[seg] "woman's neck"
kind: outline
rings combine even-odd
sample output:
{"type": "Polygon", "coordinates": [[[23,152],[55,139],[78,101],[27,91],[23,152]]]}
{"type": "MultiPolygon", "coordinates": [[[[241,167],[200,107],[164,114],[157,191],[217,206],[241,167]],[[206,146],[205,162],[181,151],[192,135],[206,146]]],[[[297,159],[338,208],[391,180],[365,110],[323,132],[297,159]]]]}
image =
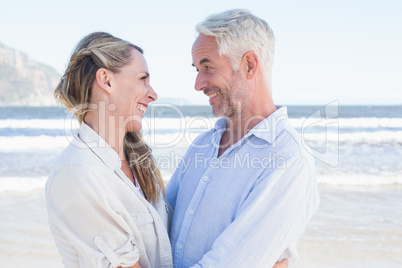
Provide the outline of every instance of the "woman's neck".
{"type": "Polygon", "coordinates": [[[94,130],[99,136],[105,140],[112,149],[116,151],[119,156],[121,160],[126,160],[124,152],[124,145],[125,129],[120,129],[118,125],[118,121],[114,115],[108,115],[105,113],[100,113],[96,111],[88,111],[85,117],[84,122],[94,130]]]}

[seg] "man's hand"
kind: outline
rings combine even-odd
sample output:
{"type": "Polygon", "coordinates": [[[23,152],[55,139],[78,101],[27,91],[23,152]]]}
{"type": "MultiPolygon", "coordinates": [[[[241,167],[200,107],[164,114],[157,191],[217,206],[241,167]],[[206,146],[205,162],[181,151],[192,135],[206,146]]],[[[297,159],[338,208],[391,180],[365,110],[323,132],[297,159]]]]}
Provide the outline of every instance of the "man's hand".
{"type": "MultiPolygon", "coordinates": [[[[134,266],[128,267],[126,268],[141,268],[140,264],[139,263],[138,261],[134,266]]],[[[120,267],[117,268],[124,268],[120,266],[120,267]]],[[[282,268],[282,266],[278,266],[281,268],[282,268]]]]}
{"type": "Polygon", "coordinates": [[[288,259],[283,259],[281,262],[279,259],[273,267],[274,268],[287,268],[289,264],[289,263],[288,259]]]}

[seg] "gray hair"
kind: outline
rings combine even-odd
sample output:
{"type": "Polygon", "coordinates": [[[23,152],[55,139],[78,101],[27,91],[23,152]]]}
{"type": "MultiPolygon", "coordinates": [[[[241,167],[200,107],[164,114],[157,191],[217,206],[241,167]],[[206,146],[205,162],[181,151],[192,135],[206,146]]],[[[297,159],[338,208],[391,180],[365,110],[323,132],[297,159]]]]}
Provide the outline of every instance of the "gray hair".
{"type": "Polygon", "coordinates": [[[267,78],[270,76],[274,53],[275,41],[273,32],[267,22],[254,15],[249,11],[244,9],[235,9],[212,15],[207,18],[196,26],[197,33],[216,37],[219,55],[226,55],[231,61],[233,70],[237,71],[243,55],[249,51],[253,51],[257,56],[260,61],[261,70],[267,78]]]}

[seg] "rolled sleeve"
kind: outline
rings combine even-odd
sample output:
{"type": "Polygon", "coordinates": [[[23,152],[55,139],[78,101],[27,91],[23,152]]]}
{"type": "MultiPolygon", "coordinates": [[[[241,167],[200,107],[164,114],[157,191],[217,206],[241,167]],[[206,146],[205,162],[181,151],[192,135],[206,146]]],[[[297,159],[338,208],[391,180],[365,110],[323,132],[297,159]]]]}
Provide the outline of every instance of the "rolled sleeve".
{"type": "Polygon", "coordinates": [[[123,213],[119,213],[119,206],[113,198],[113,194],[106,189],[93,170],[84,166],[70,166],[62,168],[54,177],[49,179],[46,189],[46,200],[49,216],[50,227],[66,267],[71,267],[78,263],[80,267],[126,267],[131,266],[138,262],[140,255],[135,243],[134,236],[127,221],[129,220],[123,213]]]}

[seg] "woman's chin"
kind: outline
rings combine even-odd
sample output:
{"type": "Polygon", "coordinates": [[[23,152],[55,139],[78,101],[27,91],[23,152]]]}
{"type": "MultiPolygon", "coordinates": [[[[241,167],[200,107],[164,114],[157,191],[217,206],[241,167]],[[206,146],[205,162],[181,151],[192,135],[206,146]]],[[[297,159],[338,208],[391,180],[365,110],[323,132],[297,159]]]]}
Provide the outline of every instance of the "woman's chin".
{"type": "Polygon", "coordinates": [[[142,130],[142,124],[138,122],[134,122],[130,123],[127,127],[127,132],[138,132],[142,130]]]}

